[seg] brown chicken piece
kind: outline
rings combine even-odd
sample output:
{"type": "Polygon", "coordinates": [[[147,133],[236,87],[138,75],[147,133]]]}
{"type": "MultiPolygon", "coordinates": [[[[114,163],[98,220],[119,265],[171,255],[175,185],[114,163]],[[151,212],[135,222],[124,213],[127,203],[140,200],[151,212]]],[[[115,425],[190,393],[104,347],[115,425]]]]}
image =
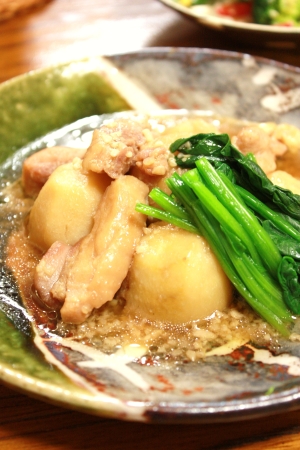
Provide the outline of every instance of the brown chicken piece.
{"type": "Polygon", "coordinates": [[[170,169],[169,165],[168,160],[170,153],[168,149],[163,144],[164,143],[153,143],[153,146],[146,146],[146,148],[137,153],[136,160],[136,166],[142,171],[146,174],[152,176],[165,176],[170,169]]]}
{"type": "Polygon", "coordinates": [[[115,179],[122,175],[126,174],[133,163],[140,146],[145,140],[143,133],[143,129],[142,125],[134,121],[120,119],[109,123],[94,131],[91,145],[89,147],[83,160],[83,169],[87,171],[90,170],[99,173],[106,172],[111,178],[115,179]]]}
{"type": "Polygon", "coordinates": [[[66,258],[72,247],[63,243],[55,242],[45,254],[37,266],[35,271],[34,280],[34,286],[41,301],[51,309],[60,309],[61,303],[54,299],[51,294],[51,289],[58,279],[65,263],[66,258]]]}
{"type": "Polygon", "coordinates": [[[111,178],[115,179],[122,175],[127,174],[132,168],[136,167],[147,176],[154,177],[164,176],[169,172],[170,168],[169,164],[170,152],[168,148],[159,138],[159,133],[155,130],[150,131],[148,122],[126,121],[119,119],[102,126],[100,129],[94,131],[92,142],[83,160],[83,169],[86,171],[90,170],[99,173],[106,172],[111,178]]]}
{"type": "Polygon", "coordinates": [[[56,168],[61,165],[72,161],[76,157],[82,158],[87,150],[83,149],[64,147],[57,146],[55,147],[46,148],[35,153],[26,159],[23,165],[22,174],[22,182],[25,194],[31,197],[35,198],[49,177],[56,168]]]}
{"type": "Polygon", "coordinates": [[[255,155],[257,162],[266,174],[273,172],[276,168],[276,157],[284,154],[287,150],[286,145],[271,136],[258,126],[245,126],[232,140],[233,144],[244,154],[251,153],[255,155]]]}
{"type": "MultiPolygon", "coordinates": [[[[147,217],[135,211],[136,202],[146,202],[148,188],[144,183],[128,174],[116,179],[107,189],[95,217],[95,223],[91,232],[74,246],[70,252],[66,254],[66,260],[58,279],[51,290],[50,299],[63,303],[61,310],[61,318],[65,322],[81,324],[90,314],[94,308],[98,308],[108,301],[113,299],[126,276],[130,266],[136,246],[140,240],[147,217]]],[[[38,273],[39,280],[43,280],[44,274],[38,273]]],[[[51,261],[50,268],[55,264],[51,261]]],[[[35,278],[36,287],[38,282],[35,278]]],[[[43,268],[47,272],[47,267],[43,268]]]]}

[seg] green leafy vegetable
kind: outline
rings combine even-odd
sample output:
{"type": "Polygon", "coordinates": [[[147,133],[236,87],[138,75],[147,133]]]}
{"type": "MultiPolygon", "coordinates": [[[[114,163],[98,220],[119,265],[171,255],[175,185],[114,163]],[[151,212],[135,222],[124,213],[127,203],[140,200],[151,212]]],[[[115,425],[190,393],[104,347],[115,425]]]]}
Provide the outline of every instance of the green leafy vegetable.
{"type": "Polygon", "coordinates": [[[294,260],[300,261],[300,243],[288,235],[284,233],[274,226],[274,224],[270,221],[267,220],[262,222],[263,227],[269,235],[279,251],[282,256],[291,256],[294,260]]]}
{"type": "MultiPolygon", "coordinates": [[[[216,134],[211,133],[196,135],[186,139],[179,139],[170,146],[170,150],[174,153],[179,166],[189,169],[181,176],[175,173],[165,181],[172,193],[170,196],[158,189],[151,191],[150,195],[160,208],[147,207],[147,214],[204,236],[210,245],[227,275],[237,290],[253,308],[268,322],[281,333],[287,336],[290,332],[290,325],[294,320],[293,314],[300,314],[300,285],[299,281],[300,269],[300,197],[273,184],[257,164],[253,155],[245,156],[232,145],[227,134],[216,134]]],[[[145,213],[145,205],[137,204],[137,210],[145,213]]]]}
{"type": "Polygon", "coordinates": [[[283,294],[285,302],[289,307],[293,311],[297,314],[300,314],[300,304],[299,300],[300,296],[300,287],[299,283],[300,267],[300,263],[296,262],[293,258],[287,256],[282,258],[279,269],[279,277],[281,284],[283,288],[283,294]]]}
{"type": "Polygon", "coordinates": [[[266,203],[271,203],[277,209],[300,221],[300,196],[273,184],[266,175],[257,163],[251,154],[245,156],[231,144],[228,134],[211,134],[199,134],[186,139],[177,139],[170,147],[171,152],[177,152],[176,159],[178,166],[187,168],[195,166],[196,161],[204,156],[216,167],[226,164],[231,171],[232,175],[236,180],[237,184],[243,187],[262,201],[266,203]]]}
{"type": "Polygon", "coordinates": [[[261,24],[273,25],[288,24],[294,26],[299,26],[300,22],[300,0],[253,0],[253,16],[254,22],[261,24]]]}
{"type": "Polygon", "coordinates": [[[263,203],[250,193],[244,189],[239,186],[236,186],[237,191],[245,202],[249,208],[256,212],[258,216],[270,221],[275,226],[285,234],[287,234],[298,242],[300,242],[300,223],[285,215],[283,215],[273,210],[263,203]]]}

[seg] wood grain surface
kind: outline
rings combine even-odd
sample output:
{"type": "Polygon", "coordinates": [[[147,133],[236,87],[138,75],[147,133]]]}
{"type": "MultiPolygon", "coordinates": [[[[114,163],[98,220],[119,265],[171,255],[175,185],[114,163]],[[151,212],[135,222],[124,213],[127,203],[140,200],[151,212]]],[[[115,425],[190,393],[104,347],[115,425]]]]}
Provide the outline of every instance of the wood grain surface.
{"type": "MultiPolygon", "coordinates": [[[[241,41],[238,36],[228,36],[221,32],[207,29],[200,26],[155,0],[50,0],[41,6],[31,9],[7,21],[0,21],[0,82],[34,69],[44,67],[60,62],[87,56],[131,51],[147,47],[166,46],[199,47],[215,48],[239,51],[270,58],[300,67],[300,49],[288,42],[262,42],[261,38],[246,42],[241,41]]],[[[61,408],[27,396],[0,385],[0,450],[75,450],[79,449],[130,450],[140,449],[147,450],[187,449],[192,450],[232,449],[251,450],[300,450],[300,411],[290,412],[264,418],[224,424],[190,425],[150,425],[105,419],[61,408]]]]}
{"type": "Polygon", "coordinates": [[[300,50],[291,44],[284,42],[272,47],[272,42],[262,42],[261,38],[255,38],[251,40],[251,44],[242,42],[239,35],[228,36],[221,32],[202,27],[192,21],[185,18],[156,0],[119,0],[115,1],[95,0],[53,0],[47,2],[44,6],[35,8],[12,19],[7,21],[0,22],[0,82],[33,69],[48,66],[54,63],[93,55],[125,52],[151,46],[189,46],[217,48],[245,52],[278,60],[287,63],[300,66],[300,50]]]}
{"type": "Polygon", "coordinates": [[[300,450],[300,411],[277,415],[259,419],[223,424],[183,425],[151,425],[140,423],[119,421],[100,418],[50,405],[9,390],[0,385],[0,446],[1,450],[90,450],[94,449],[117,450],[188,450],[225,450],[229,449],[242,450],[300,450]]]}

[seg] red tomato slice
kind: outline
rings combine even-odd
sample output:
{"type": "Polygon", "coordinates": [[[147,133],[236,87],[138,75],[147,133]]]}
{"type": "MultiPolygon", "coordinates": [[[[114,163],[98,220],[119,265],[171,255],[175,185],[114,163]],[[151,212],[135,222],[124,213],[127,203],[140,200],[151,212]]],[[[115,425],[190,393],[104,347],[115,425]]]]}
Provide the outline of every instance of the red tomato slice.
{"type": "Polygon", "coordinates": [[[248,1],[247,2],[243,1],[244,2],[227,3],[221,4],[217,6],[216,6],[215,10],[217,14],[231,17],[235,19],[244,18],[252,15],[252,2],[248,1]]]}

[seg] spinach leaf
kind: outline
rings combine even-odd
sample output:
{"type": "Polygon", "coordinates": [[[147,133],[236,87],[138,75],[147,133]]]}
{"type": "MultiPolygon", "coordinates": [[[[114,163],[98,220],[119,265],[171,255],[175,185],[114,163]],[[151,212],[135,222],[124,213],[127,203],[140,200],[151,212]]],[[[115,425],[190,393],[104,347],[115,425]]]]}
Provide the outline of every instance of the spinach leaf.
{"type": "Polygon", "coordinates": [[[227,164],[231,169],[238,185],[243,187],[264,202],[273,205],[273,209],[278,209],[284,213],[300,221],[300,196],[278,186],[273,184],[264,172],[256,162],[252,154],[244,155],[236,148],[232,145],[228,134],[219,134],[209,133],[207,134],[199,134],[183,139],[176,140],[170,147],[171,152],[176,153],[176,161],[179,166],[190,168],[195,167],[197,160],[205,156],[215,167],[222,162],[227,164]]]}
{"type": "Polygon", "coordinates": [[[286,234],[282,232],[276,227],[273,224],[270,220],[266,220],[262,222],[263,229],[265,229],[278,249],[282,256],[290,256],[300,262],[300,243],[291,237],[286,234]]]}
{"type": "Polygon", "coordinates": [[[290,309],[290,310],[296,314],[300,314],[300,285],[299,281],[300,269],[300,263],[293,260],[293,258],[287,256],[283,257],[279,267],[278,275],[280,280],[280,283],[283,289],[283,297],[286,304],[290,309]]]}

